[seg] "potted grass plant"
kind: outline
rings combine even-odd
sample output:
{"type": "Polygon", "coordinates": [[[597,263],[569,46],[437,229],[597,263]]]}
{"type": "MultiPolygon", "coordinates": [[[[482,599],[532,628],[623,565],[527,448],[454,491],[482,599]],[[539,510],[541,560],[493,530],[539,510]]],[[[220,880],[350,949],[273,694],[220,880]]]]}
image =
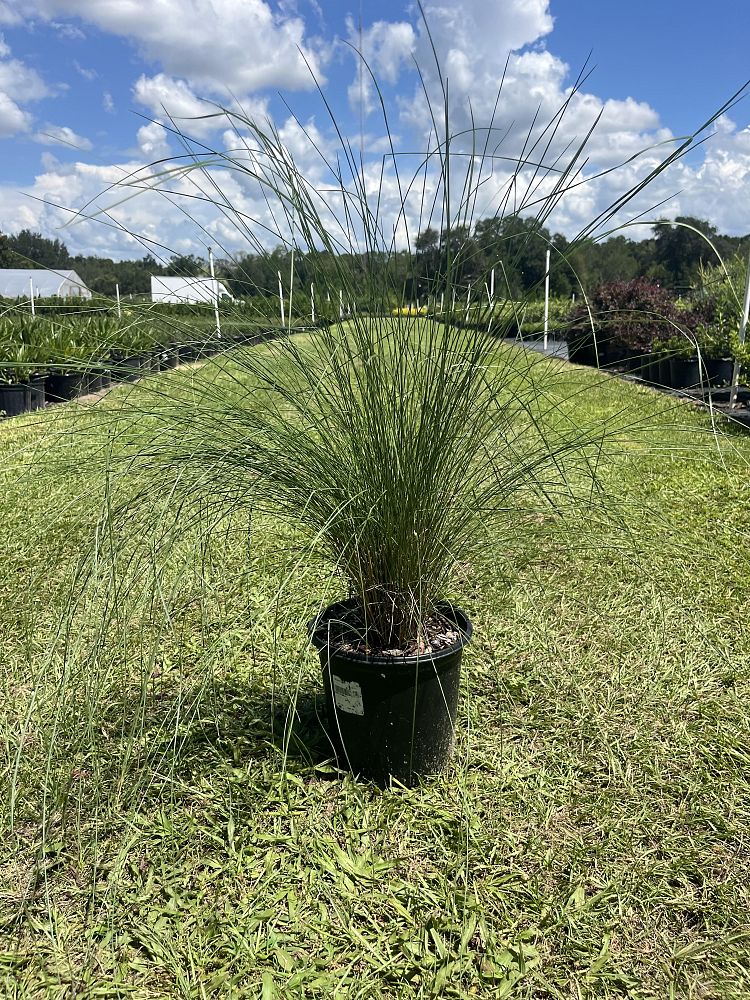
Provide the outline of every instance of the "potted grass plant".
{"type": "MultiPolygon", "coordinates": [[[[240,348],[228,361],[210,362],[191,375],[190,392],[170,395],[169,386],[139,397],[128,469],[137,458],[158,493],[181,505],[197,499],[219,519],[240,511],[289,519],[340,580],[340,595],[310,615],[309,636],[320,657],[327,708],[327,730],[340,764],[378,781],[410,782],[446,767],[453,743],[463,650],[473,634],[469,609],[453,601],[456,567],[487,543],[487,525],[495,524],[509,553],[524,524],[542,510],[576,507],[593,494],[591,478],[602,459],[604,432],[560,420],[561,401],[574,371],[525,350],[501,345],[503,334],[514,330],[514,310],[496,310],[494,300],[469,302],[470,232],[477,218],[477,200],[493,170],[494,129],[452,132],[448,96],[438,69],[438,103],[431,105],[432,121],[444,123],[421,155],[399,158],[392,145],[375,184],[345,139],[337,157],[323,155],[316,171],[300,167],[274,126],[220,108],[246,148],[195,156],[193,169],[201,174],[218,166],[273,207],[257,237],[244,210],[222,195],[219,209],[256,254],[268,254],[268,242],[284,245],[298,265],[340,319],[298,338],[288,331],[259,348],[240,348]],[[429,226],[441,233],[427,296],[442,308],[417,307],[407,293],[404,272],[417,232],[429,226]],[[270,218],[279,225],[268,238],[270,218]],[[137,436],[147,422],[148,437],[137,436]]],[[[544,162],[566,108],[539,135],[535,124],[515,161],[509,184],[530,193],[520,207],[532,219],[527,238],[533,239],[582,166],[585,143],[546,170],[544,162]],[[527,181],[541,170],[546,175],[543,199],[527,181]],[[523,153],[541,142],[540,163],[523,153]]],[[[690,144],[684,143],[591,224],[606,222],[690,144]]],[[[501,218],[504,202],[500,195],[482,214],[501,218]]],[[[473,270],[472,285],[489,287],[490,274],[473,270]]],[[[317,141],[298,126],[312,151],[317,141]]],[[[162,165],[159,174],[167,182],[172,173],[162,165]]],[[[182,161],[174,172],[187,176],[182,161]]]]}

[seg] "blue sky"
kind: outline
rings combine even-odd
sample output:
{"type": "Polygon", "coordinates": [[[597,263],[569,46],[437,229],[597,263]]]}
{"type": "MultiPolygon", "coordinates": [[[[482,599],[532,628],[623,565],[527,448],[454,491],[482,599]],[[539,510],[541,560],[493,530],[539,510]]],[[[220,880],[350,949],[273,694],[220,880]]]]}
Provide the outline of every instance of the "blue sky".
{"type": "MultiPolygon", "coordinates": [[[[315,172],[305,140],[294,129],[278,92],[283,92],[301,120],[315,127],[324,146],[334,141],[298,46],[324,82],[324,89],[346,131],[359,134],[359,92],[354,58],[340,38],[357,38],[360,12],[365,49],[385,92],[398,141],[413,149],[423,144],[429,127],[419,100],[412,60],[429,61],[427,38],[415,6],[387,0],[357,4],[254,0],[0,0],[0,232],[30,227],[64,239],[73,250],[123,256],[143,253],[142,247],[118,229],[87,221],[61,231],[66,211],[87,205],[113,182],[177,149],[159,124],[169,113],[189,117],[205,109],[202,99],[230,102],[233,96],[253,113],[271,114],[305,169],[315,172]]],[[[508,130],[510,153],[539,106],[549,118],[591,52],[591,73],[560,137],[573,142],[601,111],[603,120],[591,146],[589,171],[609,167],[641,148],[692,131],[750,77],[750,8],[733,0],[715,0],[710,9],[667,0],[631,0],[627,4],[593,0],[469,0],[445,6],[425,3],[434,39],[450,79],[455,119],[460,125],[469,100],[480,123],[491,116],[495,89],[509,52],[512,61],[497,123],[508,130]]],[[[750,103],[747,99],[722,120],[712,141],[659,181],[633,211],[659,204],[658,214],[706,216],[724,232],[750,233],[750,103]]],[[[179,251],[201,250],[200,227],[187,225],[183,214],[147,197],[125,201],[108,195],[119,225],[179,251]]],[[[619,193],[612,177],[571,194],[550,222],[571,236],[619,193]]],[[[184,125],[208,145],[227,148],[227,123],[202,121],[184,125]]],[[[378,157],[384,131],[375,110],[364,114],[365,151],[378,157]]],[[[231,249],[243,247],[218,221],[200,220],[231,249]]],[[[626,168],[620,183],[632,183],[639,168],[626,168]]],[[[237,197],[253,203],[249,191],[236,191],[237,197]]]]}

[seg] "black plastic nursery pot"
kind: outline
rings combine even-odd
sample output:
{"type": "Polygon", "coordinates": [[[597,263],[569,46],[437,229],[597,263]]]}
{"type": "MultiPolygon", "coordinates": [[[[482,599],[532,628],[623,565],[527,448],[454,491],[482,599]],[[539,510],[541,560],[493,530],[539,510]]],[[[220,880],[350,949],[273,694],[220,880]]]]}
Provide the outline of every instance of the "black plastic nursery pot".
{"type": "Polygon", "coordinates": [[[175,358],[175,365],[189,363],[195,360],[196,353],[193,345],[187,343],[174,346],[172,350],[173,350],[175,358]]]}
{"type": "Polygon", "coordinates": [[[717,388],[727,386],[731,384],[733,374],[734,362],[732,359],[717,359],[707,358],[704,362],[706,378],[709,386],[713,388],[717,388]]]}
{"type": "Polygon", "coordinates": [[[152,373],[158,373],[161,369],[161,351],[151,351],[144,355],[145,360],[144,363],[144,371],[149,371],[152,373]]]}
{"type": "Polygon", "coordinates": [[[701,377],[700,364],[697,358],[692,359],[672,358],[670,361],[670,384],[672,388],[679,389],[684,389],[693,388],[701,384],[701,377]]]}
{"type": "Polygon", "coordinates": [[[650,385],[659,385],[659,361],[649,354],[645,359],[641,372],[641,377],[650,385]]]}
{"type": "Polygon", "coordinates": [[[650,358],[646,355],[633,355],[623,360],[622,365],[625,371],[639,377],[645,377],[644,373],[646,369],[650,364],[650,358]]]}
{"type": "Polygon", "coordinates": [[[87,391],[91,393],[99,392],[109,388],[112,380],[111,373],[108,369],[100,368],[89,371],[87,391]]]}
{"type": "Polygon", "coordinates": [[[28,409],[32,411],[40,409],[44,406],[46,393],[46,376],[42,375],[30,379],[28,385],[29,392],[28,403],[28,409]]]}
{"type": "Polygon", "coordinates": [[[0,384],[0,413],[8,417],[17,416],[26,412],[29,408],[29,399],[30,391],[28,385],[18,384],[0,384]]]}
{"type": "Polygon", "coordinates": [[[447,603],[439,605],[438,610],[461,636],[454,646],[434,653],[408,656],[373,656],[337,648],[329,638],[331,624],[356,607],[356,601],[348,599],[331,605],[307,626],[311,641],[319,651],[326,701],[329,735],[340,765],[363,777],[384,785],[394,778],[404,785],[413,784],[418,778],[441,772],[447,765],[453,746],[463,648],[471,638],[472,626],[466,615],[458,608],[447,603]]]}
{"type": "Polygon", "coordinates": [[[656,369],[657,373],[657,384],[662,387],[669,387],[671,384],[671,363],[669,357],[662,357],[658,360],[656,369]]]}
{"type": "Polygon", "coordinates": [[[47,375],[45,395],[48,401],[55,402],[62,402],[71,400],[87,392],[88,378],[84,372],[58,372],[47,375]]]}
{"type": "Polygon", "coordinates": [[[111,370],[113,379],[121,382],[128,381],[133,381],[141,376],[143,372],[143,359],[141,355],[131,355],[119,358],[113,363],[111,370]]]}
{"type": "Polygon", "coordinates": [[[160,352],[160,368],[162,371],[172,369],[176,367],[178,363],[178,349],[175,347],[171,347],[165,348],[160,352]]]}

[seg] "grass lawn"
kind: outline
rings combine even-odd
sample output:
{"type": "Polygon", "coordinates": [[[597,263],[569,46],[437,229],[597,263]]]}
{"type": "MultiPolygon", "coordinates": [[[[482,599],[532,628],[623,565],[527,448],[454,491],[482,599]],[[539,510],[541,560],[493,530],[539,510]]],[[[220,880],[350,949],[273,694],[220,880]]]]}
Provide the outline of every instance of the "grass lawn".
{"type": "MultiPolygon", "coordinates": [[[[531,518],[511,560],[500,541],[459,571],[454,595],[474,621],[474,638],[465,656],[456,754],[449,772],[414,789],[382,790],[332,771],[315,717],[322,705],[318,657],[307,644],[304,623],[327,596],[340,593],[328,567],[305,558],[302,540],[267,517],[251,524],[231,518],[206,541],[199,519],[165,557],[169,504],[146,507],[99,539],[102,559],[89,560],[96,525],[115,488],[90,460],[92,446],[117,447],[110,416],[128,390],[122,387],[94,406],[65,406],[0,424],[2,460],[0,735],[0,997],[30,997],[486,998],[745,998],[750,996],[750,785],[750,437],[713,435],[706,415],[619,381],[580,371],[588,390],[567,405],[569,418],[618,420],[627,429],[602,477],[619,517],[531,518]]],[[[189,370],[161,377],[190,381],[189,370]]]]}

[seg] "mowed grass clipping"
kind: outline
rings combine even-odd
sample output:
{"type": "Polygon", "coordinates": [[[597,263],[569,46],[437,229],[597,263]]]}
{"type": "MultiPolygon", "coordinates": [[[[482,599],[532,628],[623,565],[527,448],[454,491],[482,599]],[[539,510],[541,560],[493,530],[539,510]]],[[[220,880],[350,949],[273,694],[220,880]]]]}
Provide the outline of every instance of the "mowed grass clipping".
{"type": "MultiPolygon", "coordinates": [[[[317,654],[307,645],[304,623],[340,586],[330,568],[308,558],[305,540],[270,518],[228,521],[209,533],[196,512],[176,543],[168,498],[95,535],[117,487],[91,461],[92,448],[117,449],[112,414],[132,389],[118,389],[94,406],[68,406],[0,424],[3,511],[0,605],[3,640],[0,710],[3,836],[0,842],[0,995],[11,997],[223,997],[296,998],[517,997],[744,998],[750,995],[749,851],[750,687],[749,437],[714,432],[706,415],[614,379],[580,371],[586,390],[563,404],[567,417],[622,426],[614,460],[600,471],[614,516],[531,517],[511,554],[488,537],[483,556],[459,567],[453,594],[474,620],[474,638],[466,653],[456,754],[450,771],[418,788],[382,790],[332,770],[318,721],[322,700],[317,654]]],[[[191,385],[190,371],[163,376],[191,385]]]]}

